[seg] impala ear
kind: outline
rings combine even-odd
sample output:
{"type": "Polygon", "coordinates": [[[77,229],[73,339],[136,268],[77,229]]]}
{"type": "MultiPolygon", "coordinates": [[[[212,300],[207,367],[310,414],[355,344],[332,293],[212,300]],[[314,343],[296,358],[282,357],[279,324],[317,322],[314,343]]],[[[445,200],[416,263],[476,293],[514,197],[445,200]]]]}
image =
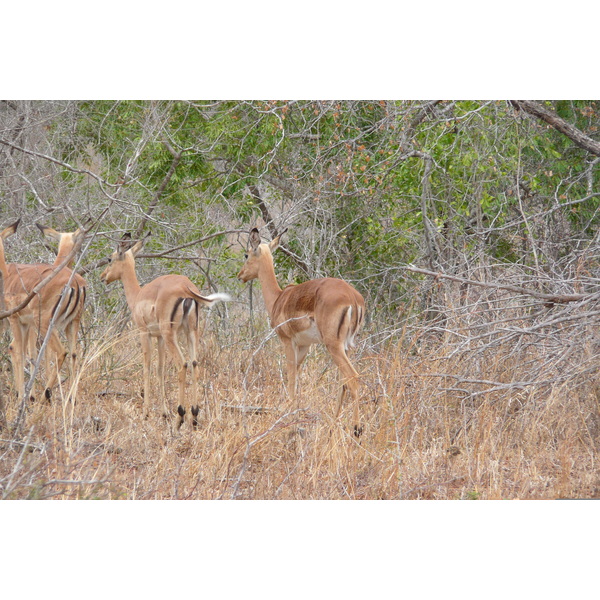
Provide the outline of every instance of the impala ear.
{"type": "Polygon", "coordinates": [[[61,235],[62,234],[50,227],[36,223],[36,225],[42,234],[47,238],[51,239],[60,243],[61,235]]]}
{"type": "Polygon", "coordinates": [[[134,244],[131,248],[131,252],[134,257],[139,253],[143,246],[145,242],[147,235],[144,239],[140,240],[134,244]]]}
{"type": "Polygon", "coordinates": [[[287,232],[287,228],[285,228],[269,243],[269,247],[272,252],[276,250],[279,247],[280,241],[281,236],[287,232]]]}
{"type": "Polygon", "coordinates": [[[132,245],[131,236],[130,232],[123,233],[123,235],[117,246],[117,251],[121,254],[125,253],[132,245]]]}
{"type": "Polygon", "coordinates": [[[0,238],[4,240],[14,234],[16,231],[21,219],[19,219],[14,223],[10,225],[0,232],[0,238]]]}
{"type": "Polygon", "coordinates": [[[249,244],[253,251],[256,251],[261,242],[261,240],[259,232],[257,228],[253,228],[250,233],[249,238],[249,244]]]}

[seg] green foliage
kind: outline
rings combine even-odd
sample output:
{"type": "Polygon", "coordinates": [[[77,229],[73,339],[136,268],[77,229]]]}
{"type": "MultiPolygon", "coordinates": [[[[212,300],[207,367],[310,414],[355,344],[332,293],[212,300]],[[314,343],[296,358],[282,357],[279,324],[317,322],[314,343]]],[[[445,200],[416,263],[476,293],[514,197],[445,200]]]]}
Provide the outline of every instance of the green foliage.
{"type": "MultiPolygon", "coordinates": [[[[97,101],[76,103],[76,122],[62,128],[69,133],[60,137],[62,159],[91,168],[110,183],[125,182],[121,196],[144,211],[151,210],[158,223],[158,248],[172,242],[159,223],[183,222],[190,225],[176,230],[178,244],[227,228],[212,217],[218,211],[232,228],[259,225],[269,212],[276,224],[293,228],[286,242],[294,254],[326,273],[367,282],[398,263],[419,262],[427,251],[423,243],[425,221],[430,222],[442,263],[459,254],[462,261],[483,251],[497,260],[532,262],[532,256],[515,247],[515,239],[537,239],[550,234],[559,215],[578,236],[589,237],[597,230],[600,211],[597,197],[570,205],[589,194],[588,184],[598,176],[598,166],[591,167],[587,153],[561,133],[516,111],[506,102],[483,102],[471,100],[430,103],[409,101],[97,101]],[[424,190],[424,156],[430,157],[432,168],[424,190]],[[533,223],[545,220],[545,228],[527,231],[524,216],[533,223]]],[[[599,109],[596,101],[561,101],[548,104],[558,115],[591,137],[598,136],[599,109]]],[[[225,238],[215,238],[203,246],[208,250],[234,260],[225,238]]],[[[61,175],[69,189],[77,190],[85,183],[85,176],[65,170],[61,175]]],[[[281,268],[297,269],[293,259],[280,255],[281,268]]],[[[60,129],[59,119],[52,126],[60,129]]]]}

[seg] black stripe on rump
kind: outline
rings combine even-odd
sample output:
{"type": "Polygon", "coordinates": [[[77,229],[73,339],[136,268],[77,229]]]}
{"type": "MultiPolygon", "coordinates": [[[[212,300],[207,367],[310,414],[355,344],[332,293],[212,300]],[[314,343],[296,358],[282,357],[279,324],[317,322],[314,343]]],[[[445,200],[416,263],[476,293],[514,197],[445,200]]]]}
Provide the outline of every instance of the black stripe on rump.
{"type": "Polygon", "coordinates": [[[174,323],[175,314],[180,304],[183,302],[184,298],[180,297],[176,301],[172,310],[170,321],[171,327],[173,327],[174,323]]]}
{"type": "Polygon", "coordinates": [[[338,327],[337,334],[337,338],[339,339],[342,327],[349,309],[352,308],[348,305],[342,313],[338,327]]]}
{"type": "MultiPolygon", "coordinates": [[[[51,314],[51,318],[54,318],[56,312],[61,301],[62,295],[61,293],[58,298],[52,310],[51,314]]],[[[69,307],[73,294],[73,288],[70,288],[69,293],[69,298],[65,306],[64,310],[69,307]]]]}
{"type": "MultiPolygon", "coordinates": [[[[72,307],[68,314],[68,315],[65,316],[65,320],[70,321],[74,312],[75,312],[78,307],[80,295],[80,290],[79,286],[77,286],[76,291],[76,297],[72,307]]],[[[73,291],[73,288],[71,288],[71,291],[73,291]]],[[[72,295],[71,293],[71,297],[72,299],[72,295]]]]}
{"type": "Polygon", "coordinates": [[[183,319],[189,316],[193,307],[195,308],[196,316],[196,329],[198,326],[199,320],[199,316],[198,303],[196,299],[187,297],[184,301],[183,308],[183,319]]]}

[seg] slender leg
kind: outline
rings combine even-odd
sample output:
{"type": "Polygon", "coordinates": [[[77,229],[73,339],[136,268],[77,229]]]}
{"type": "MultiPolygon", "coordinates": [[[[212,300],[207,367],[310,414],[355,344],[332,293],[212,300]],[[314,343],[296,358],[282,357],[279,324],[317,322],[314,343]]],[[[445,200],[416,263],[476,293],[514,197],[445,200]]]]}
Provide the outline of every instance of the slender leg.
{"type": "Polygon", "coordinates": [[[163,417],[167,418],[169,413],[166,393],[165,388],[165,345],[162,337],[157,337],[158,359],[158,371],[159,393],[162,399],[163,409],[163,417]]]}
{"type": "Polygon", "coordinates": [[[10,322],[12,335],[12,339],[9,348],[13,371],[15,386],[18,398],[22,399],[24,395],[24,356],[25,352],[24,343],[24,332],[17,319],[10,318],[10,322]]]}
{"type": "Polygon", "coordinates": [[[295,371],[296,383],[295,385],[296,389],[297,405],[299,408],[300,398],[299,389],[300,385],[299,383],[300,371],[306,357],[310,348],[310,345],[304,346],[297,346],[294,342],[293,345],[295,356],[295,371]]]}
{"type": "Polygon", "coordinates": [[[80,318],[75,318],[66,326],[65,331],[70,357],[70,372],[71,378],[74,378],[78,365],[77,342],[78,333],[80,325],[80,318]]]}
{"type": "Polygon", "coordinates": [[[171,355],[178,367],[179,406],[177,410],[179,417],[176,428],[180,428],[184,421],[187,407],[189,408],[185,393],[185,384],[187,368],[187,364],[184,356],[177,342],[175,334],[172,330],[169,323],[161,327],[161,333],[165,343],[167,350],[171,355]]]}
{"type": "Polygon", "coordinates": [[[187,334],[188,344],[188,354],[192,369],[192,374],[191,378],[192,382],[192,402],[191,404],[192,420],[191,419],[192,429],[196,428],[198,424],[197,418],[199,413],[198,396],[198,379],[199,375],[198,354],[198,342],[197,331],[193,324],[194,323],[189,323],[187,334]]]}
{"type": "Polygon", "coordinates": [[[46,397],[49,401],[51,394],[51,390],[57,383],[63,363],[67,355],[67,352],[64,347],[56,330],[52,330],[46,351],[46,362],[47,368],[46,375],[47,379],[46,386],[46,397]],[[50,361],[53,356],[55,362],[54,366],[50,366],[50,361]]]}
{"type": "Polygon", "coordinates": [[[179,402],[178,411],[179,416],[178,429],[183,425],[186,412],[190,408],[188,402],[186,402],[185,388],[187,368],[187,363],[184,362],[180,367],[178,373],[179,402]]]}
{"type": "Polygon", "coordinates": [[[358,384],[359,375],[352,365],[346,354],[343,344],[339,343],[335,344],[327,344],[327,347],[332,357],[340,372],[342,383],[342,388],[340,392],[336,414],[336,419],[339,415],[343,400],[348,391],[353,399],[353,419],[354,433],[358,438],[361,434],[364,428],[360,425],[358,405],[359,401],[358,384]]]}
{"type": "Polygon", "coordinates": [[[297,375],[299,375],[301,366],[302,366],[310,348],[310,346],[295,346],[296,358],[296,367],[297,375]]]}
{"type": "Polygon", "coordinates": [[[293,345],[290,340],[283,340],[287,365],[287,386],[289,399],[293,402],[296,400],[296,390],[297,370],[296,353],[293,345]]]}
{"type": "Polygon", "coordinates": [[[143,356],[143,366],[144,388],[143,417],[148,419],[150,403],[150,392],[151,388],[150,381],[150,373],[151,355],[152,354],[150,333],[142,331],[140,337],[143,356]]]}

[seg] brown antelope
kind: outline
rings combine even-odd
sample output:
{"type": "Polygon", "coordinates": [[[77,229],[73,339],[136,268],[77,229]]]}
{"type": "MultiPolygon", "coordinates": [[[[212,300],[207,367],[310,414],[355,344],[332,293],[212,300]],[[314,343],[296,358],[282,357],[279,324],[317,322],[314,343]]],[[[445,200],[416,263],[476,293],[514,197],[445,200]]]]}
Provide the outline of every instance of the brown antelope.
{"type": "MultiPolygon", "coordinates": [[[[72,272],[69,266],[65,266],[54,279],[42,288],[25,308],[9,317],[13,339],[10,346],[16,389],[20,398],[24,393],[24,364],[27,353],[32,357],[35,353],[35,340],[43,341],[52,324],[46,356],[46,398],[50,399],[52,387],[56,384],[63,362],[68,354],[60,339],[59,330],[65,333],[71,359],[70,366],[71,374],[75,372],[77,356],[76,347],[79,328],[86,296],[86,281],[79,275],[72,272]],[[50,369],[51,358],[54,358],[54,367],[50,369]]],[[[5,285],[7,305],[14,307],[60,264],[72,250],[80,235],[80,231],[60,233],[52,229],[37,225],[46,236],[59,241],[58,254],[53,264],[9,264],[7,268],[8,276],[5,285]]],[[[73,258],[68,264],[72,266],[73,258]]]]}
{"type": "Polygon", "coordinates": [[[354,339],[362,324],[365,314],[364,300],[360,293],[344,280],[329,278],[320,278],[281,289],[276,279],[272,254],[279,245],[281,236],[287,229],[268,244],[262,242],[257,228],[253,228],[249,237],[249,247],[245,263],[237,277],[244,282],[259,278],[264,300],[271,324],[284,346],[287,364],[287,386],[290,399],[296,398],[297,375],[311,345],[315,343],[324,343],[342,377],[342,383],[335,418],[339,416],[344,396],[349,391],[354,402],[354,432],[357,437],[362,431],[358,416],[358,375],[345,352],[354,345],[354,339]]]}
{"type": "Polygon", "coordinates": [[[130,242],[122,241],[109,260],[109,264],[100,277],[106,284],[120,279],[123,284],[127,303],[132,315],[133,321],[139,330],[143,356],[144,390],[144,418],[148,416],[151,401],[150,370],[152,358],[151,338],[157,338],[159,391],[163,404],[163,416],[168,416],[168,410],[165,391],[165,346],[178,367],[179,399],[177,429],[183,424],[187,410],[191,407],[191,427],[196,428],[199,409],[197,404],[198,348],[200,333],[200,306],[209,306],[216,302],[230,300],[230,295],[219,293],[203,296],[195,285],[185,276],[173,274],[160,276],[144,286],[140,286],[135,271],[135,257],[143,246],[144,240],[140,240],[132,246],[130,242]],[[190,361],[192,372],[192,404],[188,401],[185,392],[186,375],[190,361]],[[183,335],[187,346],[188,360],[184,356],[178,338],[179,334],[183,335]]]}

